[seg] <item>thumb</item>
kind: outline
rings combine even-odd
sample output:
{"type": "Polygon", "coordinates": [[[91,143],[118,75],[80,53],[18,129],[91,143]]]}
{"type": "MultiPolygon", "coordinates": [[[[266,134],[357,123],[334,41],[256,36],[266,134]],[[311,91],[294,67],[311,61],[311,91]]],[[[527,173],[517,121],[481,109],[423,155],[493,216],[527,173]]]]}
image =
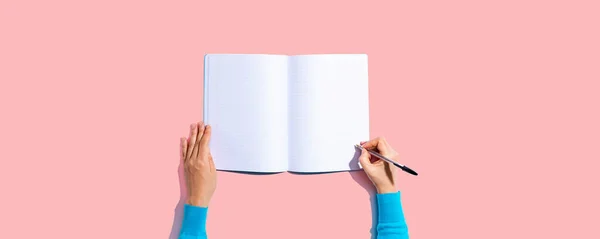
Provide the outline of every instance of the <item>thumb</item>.
{"type": "Polygon", "coordinates": [[[361,154],[359,157],[359,161],[362,167],[364,168],[369,167],[372,165],[370,159],[371,156],[366,149],[362,148],[361,150],[361,154]]]}

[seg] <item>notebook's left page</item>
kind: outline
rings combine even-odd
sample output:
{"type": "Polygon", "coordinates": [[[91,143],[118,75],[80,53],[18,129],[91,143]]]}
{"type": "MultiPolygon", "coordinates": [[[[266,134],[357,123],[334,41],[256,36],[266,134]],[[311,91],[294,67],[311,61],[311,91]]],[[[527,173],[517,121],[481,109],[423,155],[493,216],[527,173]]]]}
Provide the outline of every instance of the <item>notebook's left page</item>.
{"type": "Polygon", "coordinates": [[[204,121],[212,126],[212,136],[210,147],[217,170],[223,170],[254,172],[281,172],[287,170],[288,142],[288,82],[287,77],[288,57],[281,55],[209,54],[205,56],[204,75],[204,121]]]}

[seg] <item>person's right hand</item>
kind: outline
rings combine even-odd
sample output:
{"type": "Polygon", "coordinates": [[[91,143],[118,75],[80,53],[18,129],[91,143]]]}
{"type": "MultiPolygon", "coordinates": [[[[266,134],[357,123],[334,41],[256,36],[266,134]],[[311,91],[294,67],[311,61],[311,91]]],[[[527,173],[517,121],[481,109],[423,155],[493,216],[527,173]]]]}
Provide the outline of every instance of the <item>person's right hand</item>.
{"type": "Polygon", "coordinates": [[[395,166],[385,161],[371,155],[366,149],[373,150],[390,159],[395,160],[398,154],[386,141],[383,137],[379,137],[366,142],[361,142],[361,146],[363,147],[359,160],[365,172],[376,188],[378,193],[391,193],[398,192],[395,183],[395,178],[396,170],[395,166]],[[372,162],[371,157],[375,160],[372,162]]]}

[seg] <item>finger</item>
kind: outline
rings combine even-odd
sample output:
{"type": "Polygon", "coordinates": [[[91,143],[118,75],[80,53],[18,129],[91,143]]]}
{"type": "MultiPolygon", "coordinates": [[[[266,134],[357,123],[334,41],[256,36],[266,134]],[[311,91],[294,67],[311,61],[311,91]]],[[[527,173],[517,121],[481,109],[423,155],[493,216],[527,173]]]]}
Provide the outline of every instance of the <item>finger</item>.
{"type": "Polygon", "coordinates": [[[194,149],[192,154],[192,158],[196,158],[198,157],[198,153],[200,150],[199,144],[202,137],[204,133],[204,124],[201,122],[200,121],[197,125],[198,130],[195,144],[194,149]]]}
{"type": "Polygon", "coordinates": [[[363,146],[364,148],[371,149],[376,149],[381,153],[387,153],[385,152],[389,151],[389,145],[388,145],[386,140],[382,137],[378,137],[374,139],[365,143],[363,146]]]}
{"type": "Polygon", "coordinates": [[[371,166],[371,162],[370,160],[371,156],[365,148],[361,149],[361,155],[359,157],[359,161],[363,168],[371,166]]]}
{"type": "Polygon", "coordinates": [[[212,155],[209,155],[209,163],[212,171],[215,171],[216,169],[212,155]]]}
{"type": "Polygon", "coordinates": [[[212,128],[210,125],[206,125],[203,136],[200,143],[200,147],[207,152],[209,152],[209,144],[211,136],[212,128]]]}
{"type": "Polygon", "coordinates": [[[183,136],[180,140],[181,154],[181,161],[182,159],[184,163],[187,153],[187,139],[184,137],[183,136]]]}
{"type": "Polygon", "coordinates": [[[197,130],[197,123],[196,125],[195,123],[190,126],[190,134],[188,142],[188,146],[186,156],[189,159],[191,156],[196,142],[197,130]]]}
{"type": "Polygon", "coordinates": [[[371,149],[377,148],[382,138],[378,137],[366,142],[362,145],[364,148],[371,149]]]}

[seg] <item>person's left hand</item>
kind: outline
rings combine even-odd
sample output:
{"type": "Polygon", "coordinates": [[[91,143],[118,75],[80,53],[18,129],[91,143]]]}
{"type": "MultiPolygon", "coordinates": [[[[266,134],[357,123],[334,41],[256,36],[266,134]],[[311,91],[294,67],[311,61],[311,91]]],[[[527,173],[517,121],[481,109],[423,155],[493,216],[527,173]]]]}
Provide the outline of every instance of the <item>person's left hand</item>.
{"type": "Polygon", "coordinates": [[[190,126],[190,134],[189,139],[181,138],[182,156],[184,165],[186,182],[188,194],[187,204],[202,207],[208,207],[211,198],[216,188],[216,169],[208,146],[211,135],[211,127],[208,125],[204,126],[203,122],[195,123],[190,126]]]}

